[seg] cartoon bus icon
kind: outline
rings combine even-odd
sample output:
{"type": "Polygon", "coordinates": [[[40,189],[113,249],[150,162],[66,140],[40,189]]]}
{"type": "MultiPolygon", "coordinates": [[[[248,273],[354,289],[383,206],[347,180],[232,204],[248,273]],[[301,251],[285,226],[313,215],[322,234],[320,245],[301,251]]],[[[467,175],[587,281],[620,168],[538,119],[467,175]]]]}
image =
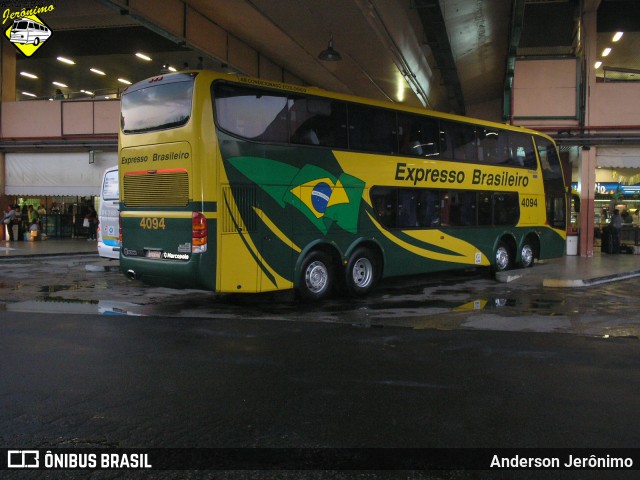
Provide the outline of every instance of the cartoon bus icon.
{"type": "Polygon", "coordinates": [[[36,46],[45,41],[51,36],[51,30],[43,24],[28,18],[15,19],[10,34],[10,40],[12,43],[27,44],[32,44],[36,46]]]}

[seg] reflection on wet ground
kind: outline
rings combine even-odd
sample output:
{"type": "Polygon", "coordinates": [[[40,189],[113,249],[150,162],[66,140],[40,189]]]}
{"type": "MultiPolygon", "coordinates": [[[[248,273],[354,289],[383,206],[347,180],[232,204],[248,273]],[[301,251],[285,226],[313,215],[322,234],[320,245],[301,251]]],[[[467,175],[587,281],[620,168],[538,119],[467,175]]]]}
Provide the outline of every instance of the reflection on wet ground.
{"type": "Polygon", "coordinates": [[[466,271],[383,281],[377,290],[367,297],[355,299],[339,296],[318,304],[300,304],[291,292],[278,292],[258,295],[220,294],[191,290],[177,290],[146,286],[140,282],[128,280],[114,268],[95,268],[95,258],[75,257],[15,263],[3,263],[0,285],[0,309],[15,311],[46,313],[88,313],[118,315],[146,315],[150,316],[249,319],[342,323],[364,328],[386,326],[410,328],[459,329],[481,329],[515,331],[563,332],[587,335],[639,336],[640,331],[635,320],[637,309],[636,290],[637,280],[629,280],[593,287],[567,290],[495,282],[483,268],[466,271]]]}

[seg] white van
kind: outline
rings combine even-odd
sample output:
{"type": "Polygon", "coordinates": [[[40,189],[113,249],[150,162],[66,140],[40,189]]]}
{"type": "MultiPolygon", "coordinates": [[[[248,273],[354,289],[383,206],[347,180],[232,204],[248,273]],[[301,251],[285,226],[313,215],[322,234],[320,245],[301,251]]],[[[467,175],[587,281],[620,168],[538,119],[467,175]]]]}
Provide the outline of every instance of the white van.
{"type": "Polygon", "coordinates": [[[46,41],[51,35],[50,29],[44,25],[38,22],[28,18],[15,19],[10,34],[10,40],[12,43],[29,44],[38,45],[42,42],[46,41]]]}
{"type": "Polygon", "coordinates": [[[119,190],[118,167],[114,166],[107,169],[104,173],[101,187],[100,200],[98,211],[98,219],[99,223],[97,241],[99,256],[107,258],[119,259],[120,248],[119,233],[119,190]]]}

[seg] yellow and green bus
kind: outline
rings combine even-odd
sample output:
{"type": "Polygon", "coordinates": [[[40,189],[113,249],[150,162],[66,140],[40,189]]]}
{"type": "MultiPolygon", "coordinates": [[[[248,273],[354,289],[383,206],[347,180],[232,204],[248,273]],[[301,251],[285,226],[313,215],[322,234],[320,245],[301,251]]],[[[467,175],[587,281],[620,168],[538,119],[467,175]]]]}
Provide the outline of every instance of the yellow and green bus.
{"type": "Polygon", "coordinates": [[[567,223],[567,191],[556,146],[551,138],[531,130],[334,93],[319,89],[206,71],[186,71],[151,78],[130,86],[123,95],[119,141],[120,206],[122,245],[119,265],[128,276],[151,284],[225,292],[260,292],[293,289],[304,299],[323,299],[337,290],[353,295],[367,294],[381,278],[479,266],[492,267],[495,271],[531,266],[535,261],[564,255],[567,223]]]}

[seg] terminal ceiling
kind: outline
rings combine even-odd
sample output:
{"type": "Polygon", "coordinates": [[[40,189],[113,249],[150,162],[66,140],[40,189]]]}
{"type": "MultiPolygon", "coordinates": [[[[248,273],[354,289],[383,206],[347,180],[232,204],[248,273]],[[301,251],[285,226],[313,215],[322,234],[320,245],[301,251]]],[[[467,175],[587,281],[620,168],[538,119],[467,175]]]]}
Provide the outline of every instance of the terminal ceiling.
{"type": "MultiPolygon", "coordinates": [[[[222,0],[174,0],[161,3],[169,6],[169,17],[195,13],[213,23],[249,51],[257,52],[260,60],[282,68],[302,83],[336,91],[464,114],[468,108],[491,102],[501,104],[513,60],[519,56],[573,56],[579,47],[578,19],[580,4],[599,8],[598,45],[608,42],[613,31],[625,31],[624,37],[606,61],[612,66],[640,70],[640,2],[626,0],[222,0]],[[343,60],[332,62],[319,60],[318,53],[326,48],[330,35],[343,60]]],[[[168,63],[180,69],[186,63],[193,68],[203,56],[205,67],[227,72],[243,70],[216,48],[194,48],[186,37],[167,31],[162,21],[153,21],[144,6],[160,5],[150,0],[66,0],[56,2],[56,10],[41,17],[55,33],[30,59],[17,54],[16,98],[23,101],[22,90],[40,97],[50,96],[56,87],[50,82],[57,81],[66,84],[65,94],[77,97],[81,89],[101,93],[124,87],[116,78],[125,78],[134,82],[159,73],[162,65],[168,63]],[[55,59],[59,56],[74,58],[75,66],[64,65],[55,59]],[[147,63],[134,56],[135,51],[145,53],[153,59],[147,63]],[[102,70],[108,75],[98,76],[88,70],[93,66],[102,70]],[[20,71],[33,72],[39,79],[22,77],[20,71]]]]}

